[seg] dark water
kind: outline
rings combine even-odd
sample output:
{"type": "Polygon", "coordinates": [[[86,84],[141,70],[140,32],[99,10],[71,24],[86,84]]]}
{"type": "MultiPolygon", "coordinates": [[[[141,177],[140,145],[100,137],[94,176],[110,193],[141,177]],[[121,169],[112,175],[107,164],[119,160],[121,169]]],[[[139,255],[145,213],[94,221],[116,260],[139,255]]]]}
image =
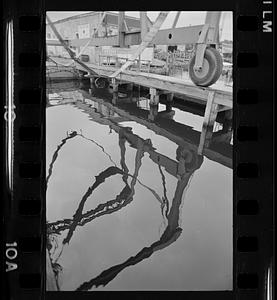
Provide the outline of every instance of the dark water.
{"type": "Polygon", "coordinates": [[[47,118],[47,214],[49,245],[52,262],[58,275],[60,290],[232,290],[232,146],[229,139],[222,139],[222,124],[217,123],[215,127],[218,131],[204,155],[198,155],[197,151],[203,119],[201,115],[174,107],[175,114],[166,111],[166,105],[160,104],[158,113],[152,110],[149,117],[149,105],[146,94],[140,93],[129,94],[119,93],[116,105],[112,103],[113,95],[108,91],[98,91],[72,84],[64,84],[48,85],[48,95],[51,100],[46,112],[47,118]]]}

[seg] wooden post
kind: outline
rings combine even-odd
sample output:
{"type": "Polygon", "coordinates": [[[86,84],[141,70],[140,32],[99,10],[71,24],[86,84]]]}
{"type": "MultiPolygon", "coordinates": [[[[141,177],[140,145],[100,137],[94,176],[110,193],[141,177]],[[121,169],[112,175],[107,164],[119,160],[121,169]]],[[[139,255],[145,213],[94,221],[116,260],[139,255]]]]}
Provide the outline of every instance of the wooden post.
{"type": "Polygon", "coordinates": [[[133,83],[128,83],[127,86],[127,91],[133,91],[133,83]]]}
{"type": "Polygon", "coordinates": [[[177,24],[181,11],[178,11],[175,17],[172,28],[175,28],[177,24]]]}
{"type": "Polygon", "coordinates": [[[150,104],[150,108],[148,118],[149,120],[154,121],[156,117],[158,114],[158,105],[156,105],[150,104]]]}
{"type": "Polygon", "coordinates": [[[118,92],[113,92],[112,104],[115,105],[117,104],[118,98],[118,92]]]}
{"type": "Polygon", "coordinates": [[[124,47],[124,22],[125,12],[123,11],[119,11],[118,18],[118,43],[119,47],[124,47]]]}
{"type": "Polygon", "coordinates": [[[157,91],[157,89],[151,88],[149,89],[150,93],[150,105],[158,105],[159,103],[159,95],[157,91]]]}
{"type": "Polygon", "coordinates": [[[125,70],[134,63],[134,61],[144,50],[150,43],[151,42],[163,23],[168,14],[169,13],[165,11],[161,11],[152,27],[146,35],[144,40],[143,40],[139,46],[131,56],[127,62],[119,69],[109,76],[110,77],[115,77],[125,70]]]}
{"type": "Polygon", "coordinates": [[[226,109],[225,114],[224,116],[226,120],[232,120],[233,115],[233,111],[230,109],[231,110],[227,110],[226,109]]]}
{"type": "Polygon", "coordinates": [[[113,94],[112,104],[116,104],[118,99],[118,83],[116,79],[114,78],[112,78],[112,82],[113,94]]]}
{"type": "Polygon", "coordinates": [[[180,158],[177,169],[177,175],[178,179],[181,179],[182,175],[184,175],[186,173],[185,162],[184,158],[182,157],[180,157],[180,158]]]}
{"type": "Polygon", "coordinates": [[[212,136],[213,131],[213,127],[217,116],[218,110],[218,104],[215,104],[214,101],[215,92],[214,91],[210,91],[208,95],[207,103],[206,105],[204,118],[201,135],[200,137],[200,141],[198,149],[198,154],[201,155],[203,154],[204,147],[208,147],[208,145],[212,136]]]}
{"type": "Polygon", "coordinates": [[[46,282],[46,289],[49,291],[59,291],[58,286],[53,269],[50,257],[49,252],[50,251],[46,250],[46,275],[47,279],[46,282]]]}
{"type": "Polygon", "coordinates": [[[167,77],[169,74],[169,56],[167,51],[167,53],[165,66],[166,73],[167,77]]]}
{"type": "Polygon", "coordinates": [[[148,30],[147,21],[147,12],[145,11],[141,11],[140,14],[140,19],[141,35],[141,40],[143,41],[145,36],[146,36],[148,30]]]}
{"type": "Polygon", "coordinates": [[[140,73],[141,69],[141,55],[139,55],[138,60],[138,70],[140,73]]]}
{"type": "Polygon", "coordinates": [[[115,60],[116,58],[115,66],[119,68],[120,67],[119,60],[117,55],[116,53],[116,57],[115,60]]]}
{"type": "Polygon", "coordinates": [[[172,102],[174,97],[174,93],[169,93],[165,96],[167,97],[167,102],[172,102]]]}
{"type": "Polygon", "coordinates": [[[130,103],[136,102],[136,100],[137,99],[133,98],[133,90],[129,90],[131,91],[128,91],[128,98],[130,103]]]}
{"type": "Polygon", "coordinates": [[[233,111],[231,110],[226,110],[225,113],[223,122],[223,126],[222,130],[225,132],[231,131],[232,129],[232,119],[233,111]]]}
{"type": "Polygon", "coordinates": [[[166,111],[169,112],[172,110],[172,106],[174,95],[174,93],[169,93],[165,96],[167,97],[166,104],[166,111]]]}
{"type": "Polygon", "coordinates": [[[208,44],[218,44],[219,42],[219,24],[222,12],[220,11],[208,11],[206,15],[205,22],[209,27],[208,26],[208,31],[205,43],[208,44]]]}
{"type": "Polygon", "coordinates": [[[118,92],[118,83],[116,79],[114,78],[112,78],[112,82],[113,92],[118,92]]]}
{"type": "Polygon", "coordinates": [[[92,77],[90,72],[88,72],[88,74],[90,77],[89,76],[90,83],[90,87],[92,87],[94,82],[94,77],[92,77]]]}

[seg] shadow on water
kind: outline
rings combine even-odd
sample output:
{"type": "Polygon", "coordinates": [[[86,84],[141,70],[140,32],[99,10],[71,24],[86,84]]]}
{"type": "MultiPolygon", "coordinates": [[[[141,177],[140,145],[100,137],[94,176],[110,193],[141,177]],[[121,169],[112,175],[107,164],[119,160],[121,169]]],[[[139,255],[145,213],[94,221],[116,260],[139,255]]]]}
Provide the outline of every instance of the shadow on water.
{"type": "MultiPolygon", "coordinates": [[[[80,138],[88,140],[97,145],[109,159],[112,165],[105,169],[92,179],[92,183],[81,198],[74,214],[71,218],[64,219],[53,222],[47,222],[48,249],[57,287],[59,289],[58,277],[62,270],[58,262],[62,254],[64,246],[69,244],[77,227],[82,226],[99,217],[106,216],[122,209],[133,201],[135,193],[135,187],[137,183],[149,190],[160,203],[161,212],[166,224],[165,229],[158,240],[143,248],[137,253],[119,264],[110,267],[91,279],[79,285],[77,290],[86,291],[101,285],[105,286],[117,276],[121,271],[130,266],[137,264],[153,255],[156,251],[164,249],[176,241],[183,231],[179,224],[181,215],[180,210],[184,197],[184,193],[195,171],[200,168],[203,162],[203,155],[199,155],[197,151],[201,132],[196,131],[191,127],[175,121],[172,117],[172,113],[167,114],[168,110],[162,112],[147,110],[140,107],[140,96],[133,93],[125,94],[114,95],[107,91],[90,90],[85,92],[86,87],[78,86],[83,89],[77,91],[75,85],[68,91],[61,91],[56,87],[48,87],[49,97],[51,101],[51,94],[57,93],[60,98],[54,105],[62,105],[70,103],[84,112],[96,123],[109,126],[110,130],[118,133],[118,145],[120,149],[120,167],[115,163],[102,145],[90,138],[85,137],[81,132],[74,131],[68,134],[57,147],[50,163],[46,180],[47,185],[53,173],[54,165],[63,146],[74,138],[80,138]],[[176,161],[158,152],[153,146],[151,140],[142,138],[133,132],[132,128],[121,126],[121,121],[134,121],[145,126],[149,129],[177,144],[176,161]],[[85,204],[96,189],[108,178],[118,174],[122,175],[124,186],[120,193],[110,200],[97,206],[93,209],[83,212],[85,204]],[[148,153],[150,158],[158,167],[163,187],[163,197],[159,196],[155,190],[141,182],[138,178],[139,171],[142,164],[142,159],[145,153],[148,153]],[[171,205],[167,195],[166,180],[162,168],[177,179],[177,183],[171,205]],[[130,174],[125,158],[126,142],[136,151],[134,173],[130,174]],[[66,230],[67,232],[60,248],[57,243],[58,236],[66,230]],[[59,252],[54,260],[53,252],[59,252]],[[129,185],[128,177],[132,178],[129,185]]],[[[222,129],[215,133],[203,154],[212,160],[231,168],[232,164],[232,147],[230,143],[230,126],[222,126],[222,129]]],[[[51,274],[47,271],[47,280],[51,280],[51,274]]]]}

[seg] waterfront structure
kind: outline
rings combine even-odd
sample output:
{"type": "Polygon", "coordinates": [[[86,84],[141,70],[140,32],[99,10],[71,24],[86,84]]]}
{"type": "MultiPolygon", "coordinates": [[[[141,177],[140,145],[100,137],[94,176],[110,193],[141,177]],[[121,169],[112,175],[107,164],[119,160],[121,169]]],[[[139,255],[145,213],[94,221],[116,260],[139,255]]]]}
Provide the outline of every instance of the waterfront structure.
{"type": "MultiPolygon", "coordinates": [[[[230,119],[233,102],[231,89],[208,88],[215,83],[222,74],[223,60],[219,50],[219,23],[222,12],[207,12],[204,25],[174,28],[181,13],[176,14],[172,28],[163,30],[160,29],[169,12],[160,12],[153,25],[149,20],[146,12],[140,12],[140,30],[129,28],[125,12],[119,11],[117,17],[117,34],[108,36],[108,29],[112,22],[108,23],[109,12],[98,13],[98,23],[83,24],[75,25],[75,31],[80,29],[84,32],[77,33],[75,38],[65,41],[57,27],[59,23],[54,25],[47,16],[47,22],[58,39],[59,44],[63,46],[73,61],[77,63],[78,69],[86,73],[93,84],[100,88],[106,88],[111,82],[114,93],[118,93],[118,85],[123,82],[131,85],[135,84],[149,88],[150,100],[151,105],[158,106],[160,94],[167,94],[170,102],[175,93],[186,95],[196,102],[201,102],[206,106],[205,110],[202,135],[200,141],[199,153],[202,152],[206,138],[207,128],[213,126],[218,112],[225,111],[226,118],[230,119]],[[189,63],[189,70],[190,79],[195,85],[173,77],[154,74],[140,70],[142,55],[152,48],[152,55],[155,44],[164,44],[176,49],[176,45],[189,44],[194,44],[195,52],[189,63]],[[107,51],[116,49],[129,51],[123,62],[119,60],[119,52],[102,54],[106,47],[107,51]],[[95,60],[91,63],[83,63],[80,54],[85,51],[93,51],[90,56],[95,60]],[[106,65],[113,56],[115,67],[106,65]],[[135,70],[131,69],[136,61],[139,68],[135,70]],[[102,55],[106,57],[106,63],[101,59],[102,55]],[[90,31],[95,29],[94,33],[90,37],[90,31]]],[[[47,45],[56,45],[49,41],[47,45]]]]}
{"type": "MultiPolygon", "coordinates": [[[[88,13],[84,13],[79,15],[73,16],[59,20],[53,23],[65,41],[69,41],[77,39],[83,40],[91,37],[96,30],[104,12],[97,11],[93,11],[88,13]]],[[[118,13],[112,12],[106,12],[105,18],[99,27],[95,36],[98,37],[106,37],[113,36],[118,34],[118,13]]],[[[48,23],[46,26],[46,38],[48,46],[47,47],[48,55],[68,57],[68,54],[64,48],[60,46],[59,42],[55,34],[48,23]]],[[[141,19],[129,16],[125,16],[124,23],[124,30],[134,32],[140,29],[140,20],[141,19]]],[[[89,61],[95,61],[94,59],[100,50],[94,47],[88,47],[83,54],[89,56],[89,61]]],[[[76,46],[71,46],[72,50],[77,52],[80,51],[80,47],[76,46]]],[[[101,50],[107,50],[112,47],[105,47],[101,50]]],[[[149,18],[146,21],[152,24],[149,18]]]]}

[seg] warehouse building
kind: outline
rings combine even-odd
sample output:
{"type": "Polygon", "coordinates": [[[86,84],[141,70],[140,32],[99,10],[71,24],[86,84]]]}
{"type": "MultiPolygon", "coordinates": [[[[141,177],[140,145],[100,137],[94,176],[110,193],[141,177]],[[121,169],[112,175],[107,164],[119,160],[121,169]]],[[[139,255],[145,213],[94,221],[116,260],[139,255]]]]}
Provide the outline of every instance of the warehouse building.
{"type": "MultiPolygon", "coordinates": [[[[64,19],[53,22],[59,33],[60,33],[64,40],[85,39],[90,38],[95,31],[102,17],[103,12],[98,12],[94,11],[91,12],[69,17],[64,19]]],[[[103,37],[108,36],[117,35],[118,31],[118,13],[114,12],[107,12],[106,16],[103,22],[95,36],[98,37],[103,37]]],[[[139,18],[132,17],[126,15],[124,25],[126,31],[135,31],[140,30],[140,22],[139,18]]],[[[48,45],[47,50],[49,55],[62,56],[67,57],[68,55],[63,47],[52,45],[48,45]]],[[[47,41],[57,40],[56,36],[48,24],[46,26],[46,37],[47,41]]],[[[88,49],[83,53],[89,56],[90,61],[95,57],[97,57],[94,52],[98,50],[93,47],[88,47],[88,49]]],[[[71,48],[78,53],[81,49],[71,48]]],[[[106,50],[104,46],[102,50],[106,50]]],[[[150,18],[149,21],[151,23],[150,18]]]]}

